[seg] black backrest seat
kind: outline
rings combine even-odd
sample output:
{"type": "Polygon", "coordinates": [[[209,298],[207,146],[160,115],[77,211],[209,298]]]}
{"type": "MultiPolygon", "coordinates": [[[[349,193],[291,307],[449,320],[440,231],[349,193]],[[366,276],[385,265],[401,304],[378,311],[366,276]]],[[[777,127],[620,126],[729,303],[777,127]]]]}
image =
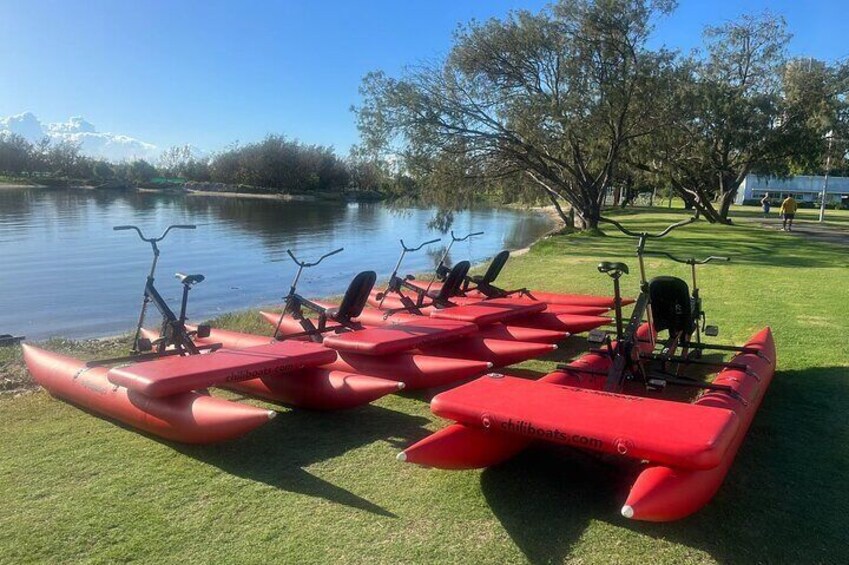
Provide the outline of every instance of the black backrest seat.
{"type": "Polygon", "coordinates": [[[492,260],[483,276],[477,279],[478,284],[486,285],[490,285],[495,282],[495,281],[504,267],[510,255],[509,250],[501,250],[492,260]]]}
{"type": "Polygon", "coordinates": [[[686,333],[690,331],[693,323],[691,312],[691,299],[688,284],[680,278],[667,276],[658,276],[649,281],[649,293],[653,320],[656,331],[669,330],[671,335],[682,331],[686,333]]]}
{"type": "Polygon", "coordinates": [[[441,288],[436,296],[436,301],[446,301],[453,297],[458,296],[461,292],[461,288],[470,268],[470,261],[460,261],[453,266],[445,279],[441,288]]]}
{"type": "Polygon", "coordinates": [[[334,310],[333,317],[340,320],[347,321],[360,315],[367,302],[370,293],[376,281],[377,274],[373,271],[365,271],[356,275],[349,285],[347,290],[339,307],[334,310]]]}

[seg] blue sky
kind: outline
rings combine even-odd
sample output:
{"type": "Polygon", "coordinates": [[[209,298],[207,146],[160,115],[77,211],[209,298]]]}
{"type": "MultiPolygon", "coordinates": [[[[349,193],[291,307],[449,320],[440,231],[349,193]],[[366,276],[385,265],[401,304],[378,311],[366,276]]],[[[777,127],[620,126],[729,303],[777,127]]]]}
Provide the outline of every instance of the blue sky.
{"type": "MultiPolygon", "coordinates": [[[[269,133],[282,133],[307,142],[331,144],[344,154],[358,138],[350,105],[356,103],[359,81],[368,70],[383,69],[392,75],[408,64],[439,57],[450,48],[452,32],[460,21],[501,16],[513,8],[539,9],[545,2],[436,0],[259,2],[246,1],[1,0],[0,17],[0,117],[31,111],[44,122],[64,121],[70,116],[83,116],[101,130],[124,134],[164,147],[174,144],[190,143],[211,151],[234,141],[253,141],[269,133]]],[[[831,60],[849,56],[849,20],[845,13],[845,0],[796,1],[724,0],[709,2],[682,0],[676,13],[658,26],[656,42],[687,50],[699,44],[702,26],[768,8],[785,16],[794,35],[792,52],[831,60]]]]}

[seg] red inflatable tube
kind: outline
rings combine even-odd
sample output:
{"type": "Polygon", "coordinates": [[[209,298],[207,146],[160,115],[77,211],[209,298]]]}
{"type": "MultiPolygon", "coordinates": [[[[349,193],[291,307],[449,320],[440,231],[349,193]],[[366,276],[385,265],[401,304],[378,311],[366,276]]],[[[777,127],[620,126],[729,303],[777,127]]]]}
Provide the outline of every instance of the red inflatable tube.
{"type": "MultiPolygon", "coordinates": [[[[412,390],[439,386],[481,374],[490,369],[493,365],[485,361],[459,359],[404,353],[385,356],[373,356],[344,352],[336,352],[336,360],[321,367],[322,369],[359,374],[363,376],[380,377],[384,382],[387,378],[394,383],[401,382],[408,389],[412,390]]],[[[271,341],[269,337],[212,328],[209,338],[198,340],[198,343],[222,343],[225,347],[236,349],[253,346],[271,341]]],[[[278,384],[272,387],[257,380],[257,388],[248,384],[248,388],[261,391],[263,398],[274,399],[280,402],[293,403],[282,398],[272,398],[266,388],[280,391],[283,385],[278,384]]],[[[335,405],[338,401],[337,396],[343,393],[341,388],[321,386],[321,390],[328,394],[328,402],[335,405]]],[[[243,392],[251,394],[246,387],[243,392]]]]}
{"type": "Polygon", "coordinates": [[[53,395],[104,416],[165,439],[183,443],[206,444],[236,439],[267,422],[277,414],[272,411],[192,392],[183,393],[161,398],[151,398],[110,383],[106,376],[108,368],[100,367],[85,370],[85,362],[66,356],[53,353],[25,344],[23,350],[25,362],[33,378],[53,395]]]}
{"type": "Polygon", "coordinates": [[[557,349],[557,345],[545,343],[522,342],[507,340],[500,340],[475,337],[469,337],[419,348],[420,352],[428,355],[484,361],[490,362],[494,367],[503,367],[518,363],[550,353],[557,349]]]}
{"type": "Polygon", "coordinates": [[[714,383],[733,387],[744,401],[722,391],[710,391],[699,398],[695,403],[699,405],[733,409],[738,414],[740,427],[721,464],[713,469],[697,471],[688,471],[665,466],[652,465],[643,470],[634,483],[622,509],[623,516],[637,520],[660,522],[681,519],[697,511],[710,501],[720,487],[735,458],[774,374],[776,363],[776,353],[773,337],[769,328],[765,328],[748,342],[747,347],[759,349],[763,357],[749,353],[736,355],[733,362],[746,364],[750,369],[748,373],[737,369],[726,369],[720,372],[714,383]]]}
{"type": "Polygon", "coordinates": [[[415,390],[441,386],[471,377],[483,374],[493,367],[492,363],[475,359],[467,359],[403,353],[384,357],[378,357],[337,352],[337,360],[325,367],[345,371],[349,371],[391,379],[404,383],[409,390],[415,390]]]}
{"type": "Polygon", "coordinates": [[[483,328],[477,334],[479,337],[526,342],[547,343],[555,344],[564,340],[570,336],[569,332],[557,331],[500,324],[493,324],[483,328]]]}
{"type": "MultiPolygon", "coordinates": [[[[418,347],[414,352],[426,355],[490,362],[495,367],[503,367],[538,357],[557,349],[556,345],[546,342],[525,342],[510,340],[482,338],[479,331],[472,337],[462,337],[418,347]]],[[[289,317],[284,317],[281,328],[284,333],[295,333],[301,328],[297,321],[289,317]]],[[[273,314],[263,313],[264,318],[276,325],[279,320],[279,315],[275,318],[273,314]]],[[[412,315],[412,323],[423,319],[419,316],[412,315]]],[[[404,318],[399,318],[399,323],[405,323],[411,321],[404,318]]],[[[372,327],[385,327],[396,324],[386,323],[382,326],[369,326],[372,327]]]]}
{"type": "Polygon", "coordinates": [[[485,468],[496,465],[513,457],[526,448],[529,443],[528,439],[502,434],[494,434],[482,429],[458,424],[451,424],[414,444],[397,455],[398,461],[415,463],[419,465],[451,470],[459,470],[485,468]]]}
{"type": "MultiPolygon", "coordinates": [[[[562,314],[595,315],[601,315],[609,312],[611,309],[605,306],[600,306],[569,304],[555,304],[545,303],[546,305],[544,312],[557,315],[562,314]]],[[[456,304],[461,305],[465,305],[483,300],[480,296],[472,297],[466,296],[464,297],[452,297],[451,301],[456,304]]],[[[532,304],[540,302],[527,297],[506,297],[499,300],[507,300],[519,304],[532,304]]]]}
{"type": "MultiPolygon", "coordinates": [[[[482,327],[475,335],[479,337],[541,343],[557,343],[567,338],[570,334],[566,331],[560,331],[494,323],[482,327]]],[[[414,321],[421,318],[415,314],[397,313],[385,319],[384,312],[373,308],[365,308],[356,321],[368,327],[375,327],[414,321]]],[[[296,332],[299,327],[296,321],[290,318],[284,321],[285,331],[296,332]]],[[[276,325],[279,319],[279,314],[276,315],[262,312],[263,317],[271,323],[276,325]]]]}
{"type": "MultiPolygon", "coordinates": [[[[516,436],[494,433],[458,424],[453,424],[407,448],[397,456],[399,460],[437,468],[454,470],[489,467],[503,462],[513,457],[530,444],[531,440],[516,436]]],[[[593,375],[582,371],[559,370],[539,378],[543,382],[600,390],[604,388],[605,377],[593,375]]],[[[568,365],[602,372],[606,371],[610,362],[608,357],[595,353],[588,353],[568,365]]],[[[644,324],[639,331],[639,335],[644,341],[643,348],[646,352],[651,350],[648,325],[644,324]]]]}
{"type": "MultiPolygon", "coordinates": [[[[611,319],[603,316],[565,313],[559,313],[555,311],[530,312],[526,314],[515,314],[503,323],[517,326],[564,332],[572,334],[584,332],[611,323],[611,319]]],[[[541,304],[537,301],[527,300],[495,299],[493,300],[469,300],[458,302],[464,304],[455,309],[471,310],[477,305],[486,305],[491,302],[500,304],[511,303],[526,305],[541,304]]],[[[369,302],[374,308],[364,310],[359,319],[368,320],[372,323],[378,323],[377,316],[383,317],[384,313],[376,308],[380,302],[373,295],[369,302]]],[[[454,319],[452,312],[455,308],[437,309],[430,307],[421,309],[422,313],[428,316],[450,319],[454,319]]],[[[390,295],[383,300],[383,309],[395,309],[405,307],[397,295],[390,295]]],[[[476,319],[462,318],[468,321],[474,321],[482,327],[486,327],[487,323],[491,323],[486,316],[481,316],[476,319]]],[[[389,318],[397,321],[398,313],[389,318]]],[[[492,308],[496,312],[500,310],[492,308]]]]}
{"type": "Polygon", "coordinates": [[[548,304],[545,313],[556,315],[566,314],[577,315],[583,315],[594,316],[603,315],[610,312],[610,308],[604,307],[577,305],[561,304],[548,304]]]}
{"type": "Polygon", "coordinates": [[[513,325],[525,327],[543,329],[553,331],[560,331],[575,334],[582,333],[606,325],[612,325],[613,321],[610,317],[566,314],[556,315],[544,312],[516,319],[511,322],[513,325]]]}
{"type": "Polygon", "coordinates": [[[275,377],[266,377],[220,385],[224,388],[275,402],[313,410],[338,410],[351,408],[366,404],[404,388],[404,383],[377,377],[348,372],[318,368],[309,368],[292,373],[275,377]]]}

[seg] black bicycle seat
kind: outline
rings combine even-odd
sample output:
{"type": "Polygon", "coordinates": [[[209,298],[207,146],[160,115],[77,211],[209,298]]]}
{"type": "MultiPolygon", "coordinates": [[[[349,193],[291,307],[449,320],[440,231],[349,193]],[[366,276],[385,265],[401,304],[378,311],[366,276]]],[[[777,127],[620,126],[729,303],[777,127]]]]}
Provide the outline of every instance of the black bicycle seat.
{"type": "Polygon", "coordinates": [[[599,263],[598,268],[599,272],[608,274],[611,276],[615,276],[617,277],[623,274],[629,274],[629,270],[628,266],[624,263],[618,262],[610,262],[606,261],[599,263]]]}
{"type": "Polygon", "coordinates": [[[192,286],[201,282],[205,281],[205,276],[201,274],[188,275],[180,273],[176,273],[175,276],[181,283],[187,286],[192,286]]]}

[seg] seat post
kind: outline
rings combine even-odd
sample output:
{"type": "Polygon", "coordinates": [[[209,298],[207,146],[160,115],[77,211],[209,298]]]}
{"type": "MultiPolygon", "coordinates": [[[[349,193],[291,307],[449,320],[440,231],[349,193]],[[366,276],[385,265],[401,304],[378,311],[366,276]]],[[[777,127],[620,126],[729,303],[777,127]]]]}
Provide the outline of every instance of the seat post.
{"type": "Polygon", "coordinates": [[[616,324],[617,340],[621,342],[623,335],[622,304],[620,286],[620,277],[621,273],[617,272],[613,278],[614,284],[614,301],[616,324]]]}
{"type": "Polygon", "coordinates": [[[614,301],[616,325],[617,340],[621,342],[623,335],[622,301],[621,297],[620,280],[622,275],[629,272],[627,265],[623,263],[617,263],[605,261],[598,264],[598,271],[606,274],[613,279],[614,289],[614,301]]]}
{"type": "Polygon", "coordinates": [[[180,324],[185,324],[187,309],[188,297],[191,286],[183,282],[183,289],[179,319],[180,324]]]}

